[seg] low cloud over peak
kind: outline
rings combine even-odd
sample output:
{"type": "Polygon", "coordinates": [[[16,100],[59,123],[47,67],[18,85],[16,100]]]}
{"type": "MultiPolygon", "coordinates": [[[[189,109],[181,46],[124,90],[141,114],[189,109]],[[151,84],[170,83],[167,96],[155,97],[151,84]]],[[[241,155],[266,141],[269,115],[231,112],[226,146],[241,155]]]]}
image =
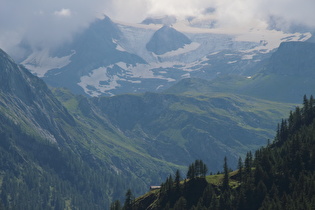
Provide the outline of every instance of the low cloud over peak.
{"type": "Polygon", "coordinates": [[[216,27],[248,27],[251,25],[271,26],[278,29],[285,30],[289,29],[293,25],[301,25],[310,28],[315,28],[314,15],[315,1],[311,0],[201,0],[93,0],[89,1],[81,0],[63,0],[47,1],[37,0],[21,1],[1,0],[0,15],[0,47],[12,54],[17,54],[17,44],[23,40],[28,43],[33,47],[39,48],[46,47],[53,47],[71,39],[74,34],[85,28],[94,20],[101,17],[105,14],[114,19],[126,22],[142,22],[147,16],[156,16],[167,15],[182,19],[189,17],[196,17],[203,18],[210,13],[205,8],[211,8],[211,16],[216,17],[216,27]]]}

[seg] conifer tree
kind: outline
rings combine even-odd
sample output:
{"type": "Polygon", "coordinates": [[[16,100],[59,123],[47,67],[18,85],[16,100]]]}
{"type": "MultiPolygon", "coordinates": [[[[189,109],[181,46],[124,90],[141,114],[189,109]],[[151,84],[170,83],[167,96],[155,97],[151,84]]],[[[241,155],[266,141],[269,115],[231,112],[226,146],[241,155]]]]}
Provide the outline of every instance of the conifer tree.
{"type": "Polygon", "coordinates": [[[251,170],[253,162],[252,155],[252,153],[250,152],[248,152],[245,159],[245,166],[246,178],[252,177],[251,176],[251,170]]]}
{"type": "Polygon", "coordinates": [[[243,164],[242,159],[243,158],[239,157],[238,164],[238,168],[239,172],[238,170],[239,178],[239,180],[242,181],[243,179],[243,164]]]}
{"type": "Polygon", "coordinates": [[[176,191],[178,192],[180,188],[180,181],[181,179],[179,170],[176,170],[175,177],[175,183],[176,191]]]}
{"type": "Polygon", "coordinates": [[[132,210],[133,208],[134,197],[130,189],[128,189],[125,195],[125,201],[124,205],[123,210],[132,210]]]}
{"type": "Polygon", "coordinates": [[[200,176],[201,172],[201,160],[195,160],[195,176],[198,177],[200,176]]]}
{"type": "Polygon", "coordinates": [[[208,169],[206,165],[206,163],[205,165],[202,161],[202,165],[201,176],[204,177],[205,177],[208,171],[208,169]]]}
{"type": "Polygon", "coordinates": [[[190,167],[189,168],[187,174],[187,179],[194,179],[195,177],[195,166],[196,165],[192,164],[188,166],[190,167]]]}
{"type": "Polygon", "coordinates": [[[208,169],[206,165],[207,164],[204,164],[202,160],[196,160],[195,162],[190,165],[189,166],[187,174],[187,179],[194,179],[196,177],[205,177],[208,171],[208,169]]]}
{"type": "Polygon", "coordinates": [[[224,161],[224,167],[223,165],[224,173],[223,183],[222,185],[223,191],[225,191],[229,189],[229,174],[227,162],[227,158],[225,156],[224,161]]]}

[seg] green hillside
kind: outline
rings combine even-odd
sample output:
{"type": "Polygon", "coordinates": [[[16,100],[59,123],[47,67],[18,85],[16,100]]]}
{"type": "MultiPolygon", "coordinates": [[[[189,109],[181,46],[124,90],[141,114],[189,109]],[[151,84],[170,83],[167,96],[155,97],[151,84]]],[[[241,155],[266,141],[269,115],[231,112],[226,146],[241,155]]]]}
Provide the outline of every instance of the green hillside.
{"type": "MultiPolygon", "coordinates": [[[[112,97],[88,98],[71,95],[67,90],[55,89],[55,94],[63,103],[82,126],[86,127],[86,131],[98,142],[95,146],[98,150],[105,151],[107,156],[115,156],[117,163],[121,164],[126,161],[135,158],[141,165],[152,172],[156,171],[156,164],[163,167],[158,169],[164,172],[164,165],[167,169],[182,168],[196,158],[204,160],[213,171],[221,170],[220,162],[224,156],[228,156],[231,162],[231,166],[236,167],[238,157],[245,155],[247,151],[256,149],[263,145],[275,134],[274,125],[294,107],[292,104],[275,103],[248,97],[224,94],[209,96],[205,95],[187,96],[172,94],[164,94],[150,93],[135,95],[123,95],[112,97]]],[[[90,150],[97,153],[101,158],[102,153],[90,150]]]]}
{"type": "Polygon", "coordinates": [[[198,177],[178,182],[178,176],[170,176],[161,186],[161,188],[150,192],[140,197],[129,203],[125,201],[125,207],[131,207],[131,209],[243,209],[315,209],[315,142],[314,138],[315,130],[315,106],[313,96],[310,99],[304,98],[303,108],[296,108],[295,112],[290,113],[289,119],[283,120],[279,126],[273,143],[256,151],[254,157],[248,152],[244,162],[240,161],[238,170],[233,172],[229,172],[226,161],[223,165],[223,173],[204,177],[198,177]]]}

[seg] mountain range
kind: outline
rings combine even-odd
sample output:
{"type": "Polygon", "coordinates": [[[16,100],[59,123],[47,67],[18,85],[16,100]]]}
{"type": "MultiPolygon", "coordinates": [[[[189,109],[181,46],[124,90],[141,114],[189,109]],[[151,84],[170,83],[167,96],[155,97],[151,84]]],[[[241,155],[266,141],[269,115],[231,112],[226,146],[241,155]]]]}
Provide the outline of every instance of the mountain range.
{"type": "Polygon", "coordinates": [[[2,198],[1,203],[5,206],[22,205],[21,208],[32,209],[42,205],[49,209],[58,206],[80,206],[91,205],[96,209],[108,206],[110,201],[123,196],[123,192],[128,188],[134,189],[137,194],[143,193],[149,185],[160,183],[165,176],[177,168],[181,169],[194,158],[203,158],[214,172],[220,168],[218,161],[226,154],[235,165],[239,155],[243,155],[246,150],[253,149],[265,144],[267,139],[274,134],[271,124],[275,124],[292,106],[292,104],[282,104],[241,96],[223,94],[210,96],[200,94],[192,95],[164,93],[150,93],[135,95],[131,94],[108,97],[89,98],[74,94],[64,89],[54,89],[52,93],[45,83],[22,66],[15,63],[5,52],[1,51],[1,152],[1,180],[2,198]],[[39,197],[27,207],[23,206],[27,197],[20,194],[12,199],[7,196],[20,192],[24,192],[32,197],[38,190],[47,198],[39,197]],[[46,185],[41,183],[47,179],[46,185]],[[55,197],[48,196],[53,193],[55,197]],[[18,179],[22,184],[18,185],[18,179]]]}
{"type": "MultiPolygon", "coordinates": [[[[163,20],[149,21],[142,24],[131,24],[115,22],[106,16],[102,19],[98,19],[82,32],[76,34],[73,40],[53,49],[29,50],[25,57],[19,61],[33,73],[42,78],[50,85],[56,87],[65,87],[78,94],[93,96],[110,96],[125,93],[157,92],[165,90],[183,78],[195,78],[212,79],[222,75],[238,75],[251,76],[256,73],[256,65],[271,55],[281,42],[288,41],[305,41],[311,37],[311,33],[299,33],[289,34],[279,31],[256,28],[249,31],[226,31],[214,28],[198,27],[191,22],[173,20],[168,24],[170,17],[163,20]]],[[[25,42],[22,47],[32,49],[25,42]]]]}
{"type": "Polygon", "coordinates": [[[208,165],[211,172],[220,171],[223,158],[228,156],[230,167],[235,168],[239,157],[264,145],[275,135],[275,125],[293,109],[304,94],[311,94],[314,87],[312,75],[315,68],[313,57],[315,50],[313,42],[284,42],[276,49],[276,43],[288,40],[306,40],[310,34],[287,34],[276,32],[277,39],[273,36],[267,41],[249,42],[244,34],[217,34],[206,29],[199,33],[186,26],[182,31],[175,29],[180,25],[164,26],[154,24],[133,26],[115,23],[106,17],[93,23],[89,28],[76,36],[72,42],[52,51],[48,49],[30,52],[19,65],[4,52],[0,50],[0,148],[1,152],[0,167],[0,207],[27,209],[45,208],[64,209],[86,208],[107,209],[112,199],[121,199],[128,188],[132,188],[136,195],[144,193],[150,185],[158,184],[177,169],[185,170],[186,166],[196,159],[201,159],[208,165]],[[175,44],[161,47],[156,43],[148,50],[147,44],[160,42],[175,44]],[[163,39],[165,33],[171,35],[163,39]]]}

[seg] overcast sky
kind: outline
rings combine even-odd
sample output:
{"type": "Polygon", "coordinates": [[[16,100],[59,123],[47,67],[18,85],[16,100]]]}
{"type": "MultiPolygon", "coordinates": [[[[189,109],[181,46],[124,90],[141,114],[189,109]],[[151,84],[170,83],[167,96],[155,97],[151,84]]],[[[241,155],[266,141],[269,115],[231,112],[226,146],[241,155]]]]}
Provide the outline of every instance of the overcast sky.
{"type": "Polygon", "coordinates": [[[55,46],[65,41],[70,40],[73,34],[83,29],[96,18],[102,17],[105,14],[114,19],[126,22],[131,22],[135,23],[140,22],[148,16],[175,15],[178,19],[190,16],[199,16],[203,14],[205,9],[210,7],[215,9],[215,14],[218,20],[218,27],[245,26],[250,22],[254,21],[258,24],[267,24],[271,17],[274,17],[275,23],[281,28],[285,28],[292,24],[302,24],[311,27],[315,27],[315,0],[88,0],[0,0],[0,48],[10,52],[17,53],[14,47],[23,38],[36,47],[55,46]]]}

